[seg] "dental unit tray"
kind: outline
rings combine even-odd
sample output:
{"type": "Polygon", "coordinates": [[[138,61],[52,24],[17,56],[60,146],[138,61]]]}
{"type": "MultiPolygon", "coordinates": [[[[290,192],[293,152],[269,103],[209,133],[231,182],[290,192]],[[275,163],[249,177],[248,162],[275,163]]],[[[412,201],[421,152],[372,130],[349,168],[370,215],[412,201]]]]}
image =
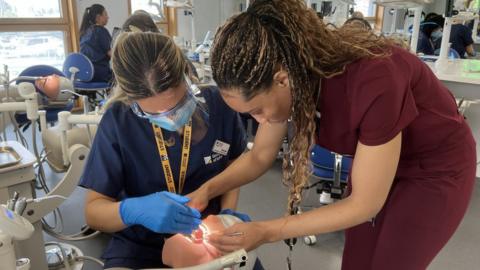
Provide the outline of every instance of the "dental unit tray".
{"type": "Polygon", "coordinates": [[[3,168],[11,166],[19,163],[22,159],[22,158],[12,147],[8,146],[1,146],[0,149],[0,168],[3,168]]]}
{"type": "Polygon", "coordinates": [[[424,5],[429,4],[433,2],[432,0],[411,0],[407,1],[393,0],[379,0],[375,1],[375,4],[382,6],[394,8],[411,8],[420,7],[424,5]]]}

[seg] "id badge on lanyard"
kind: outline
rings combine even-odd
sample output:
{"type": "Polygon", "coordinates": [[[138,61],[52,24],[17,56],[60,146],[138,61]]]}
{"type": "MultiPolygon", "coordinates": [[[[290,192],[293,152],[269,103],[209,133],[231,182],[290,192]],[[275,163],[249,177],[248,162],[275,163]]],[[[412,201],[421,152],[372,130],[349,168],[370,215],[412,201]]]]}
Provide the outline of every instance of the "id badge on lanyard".
{"type": "MultiPolygon", "coordinates": [[[[176,189],[172,171],[163,135],[161,128],[152,123],[158,150],[160,157],[165,178],[169,192],[176,193],[176,189]]],[[[178,194],[182,193],[184,187],[188,166],[190,150],[191,146],[192,126],[192,121],[191,118],[184,128],[182,152],[180,168],[179,181],[178,194]]]]}

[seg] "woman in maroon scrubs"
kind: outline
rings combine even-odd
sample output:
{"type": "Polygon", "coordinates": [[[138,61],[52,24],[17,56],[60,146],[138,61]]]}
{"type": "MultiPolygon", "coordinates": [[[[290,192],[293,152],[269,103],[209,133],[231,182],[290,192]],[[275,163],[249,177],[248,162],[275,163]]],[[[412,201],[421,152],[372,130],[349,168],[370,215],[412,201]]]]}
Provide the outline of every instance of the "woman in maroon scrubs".
{"type": "Polygon", "coordinates": [[[209,198],[254,180],[266,171],[272,163],[285,135],[287,119],[291,119],[295,131],[290,150],[284,161],[284,180],[290,187],[289,208],[299,203],[302,189],[308,181],[309,169],[309,150],[315,142],[335,152],[354,156],[348,195],[341,201],[298,215],[234,226],[219,234],[210,236],[209,241],[225,252],[243,248],[252,249],[264,243],[301,236],[346,229],[346,240],[343,258],[342,269],[406,270],[425,269],[453,234],[465,214],[473,188],[476,164],[475,141],[449,90],[442,85],[429,68],[414,55],[395,46],[393,42],[362,29],[347,27],[330,31],[301,0],[258,0],[253,2],[247,11],[231,18],[219,30],[216,36],[211,59],[214,78],[227,104],[237,111],[251,114],[260,124],[252,150],[239,158],[221,174],[212,179],[191,195],[192,206],[202,209],[209,198]],[[242,232],[243,236],[230,237],[233,232],[242,232]]]}

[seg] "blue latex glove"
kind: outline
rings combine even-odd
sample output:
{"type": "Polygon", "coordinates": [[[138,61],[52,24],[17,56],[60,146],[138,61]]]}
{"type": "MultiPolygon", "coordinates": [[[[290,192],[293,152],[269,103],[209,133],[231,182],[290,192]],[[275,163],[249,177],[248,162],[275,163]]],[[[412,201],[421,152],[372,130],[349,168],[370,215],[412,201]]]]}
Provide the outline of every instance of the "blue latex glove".
{"type": "Polygon", "coordinates": [[[235,211],[231,209],[222,209],[219,214],[231,215],[236,217],[240,219],[244,222],[250,222],[252,221],[250,217],[246,214],[235,211]]]}
{"type": "Polygon", "coordinates": [[[185,205],[191,199],[169,192],[163,191],[140,197],[130,198],[123,200],[120,204],[120,215],[123,222],[126,226],[137,225],[141,225],[157,233],[167,233],[171,234],[178,233],[190,234],[193,230],[197,229],[201,221],[201,216],[198,211],[185,205]]]}

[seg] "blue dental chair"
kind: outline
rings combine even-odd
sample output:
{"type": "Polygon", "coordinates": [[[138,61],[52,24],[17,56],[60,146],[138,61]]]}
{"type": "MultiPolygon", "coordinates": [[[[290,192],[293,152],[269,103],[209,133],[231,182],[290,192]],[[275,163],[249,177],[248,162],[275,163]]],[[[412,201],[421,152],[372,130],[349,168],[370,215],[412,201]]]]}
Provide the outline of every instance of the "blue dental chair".
{"type": "Polygon", "coordinates": [[[348,180],[349,174],[352,164],[352,158],[333,153],[322,147],[315,145],[311,151],[311,160],[313,169],[313,173],[312,177],[318,181],[309,187],[317,186],[317,193],[321,193],[323,196],[330,195],[332,199],[342,199],[343,192],[348,180]]]}
{"type": "MultiPolygon", "coordinates": [[[[43,95],[41,90],[35,87],[37,92],[41,93],[39,102],[40,108],[46,111],[46,117],[47,123],[51,124],[55,123],[58,119],[58,113],[62,111],[71,111],[74,105],[72,99],[68,99],[61,101],[57,101],[53,102],[45,95],[43,95]]],[[[54,74],[62,77],[66,77],[62,72],[54,67],[47,65],[34,65],[22,71],[18,76],[29,76],[36,77],[53,75],[54,74]]],[[[23,127],[24,132],[28,128],[30,124],[30,120],[28,120],[26,112],[19,112],[15,114],[15,119],[20,127],[23,127]]],[[[16,81],[17,85],[22,82],[29,82],[31,81],[21,79],[16,81]]]]}
{"type": "Polygon", "coordinates": [[[97,104],[96,96],[98,92],[104,99],[107,93],[112,87],[112,83],[108,82],[92,82],[94,75],[94,67],[91,61],[84,55],[80,53],[72,53],[67,56],[64,62],[63,67],[63,72],[73,83],[76,92],[82,95],[88,95],[90,104],[97,104]]]}

